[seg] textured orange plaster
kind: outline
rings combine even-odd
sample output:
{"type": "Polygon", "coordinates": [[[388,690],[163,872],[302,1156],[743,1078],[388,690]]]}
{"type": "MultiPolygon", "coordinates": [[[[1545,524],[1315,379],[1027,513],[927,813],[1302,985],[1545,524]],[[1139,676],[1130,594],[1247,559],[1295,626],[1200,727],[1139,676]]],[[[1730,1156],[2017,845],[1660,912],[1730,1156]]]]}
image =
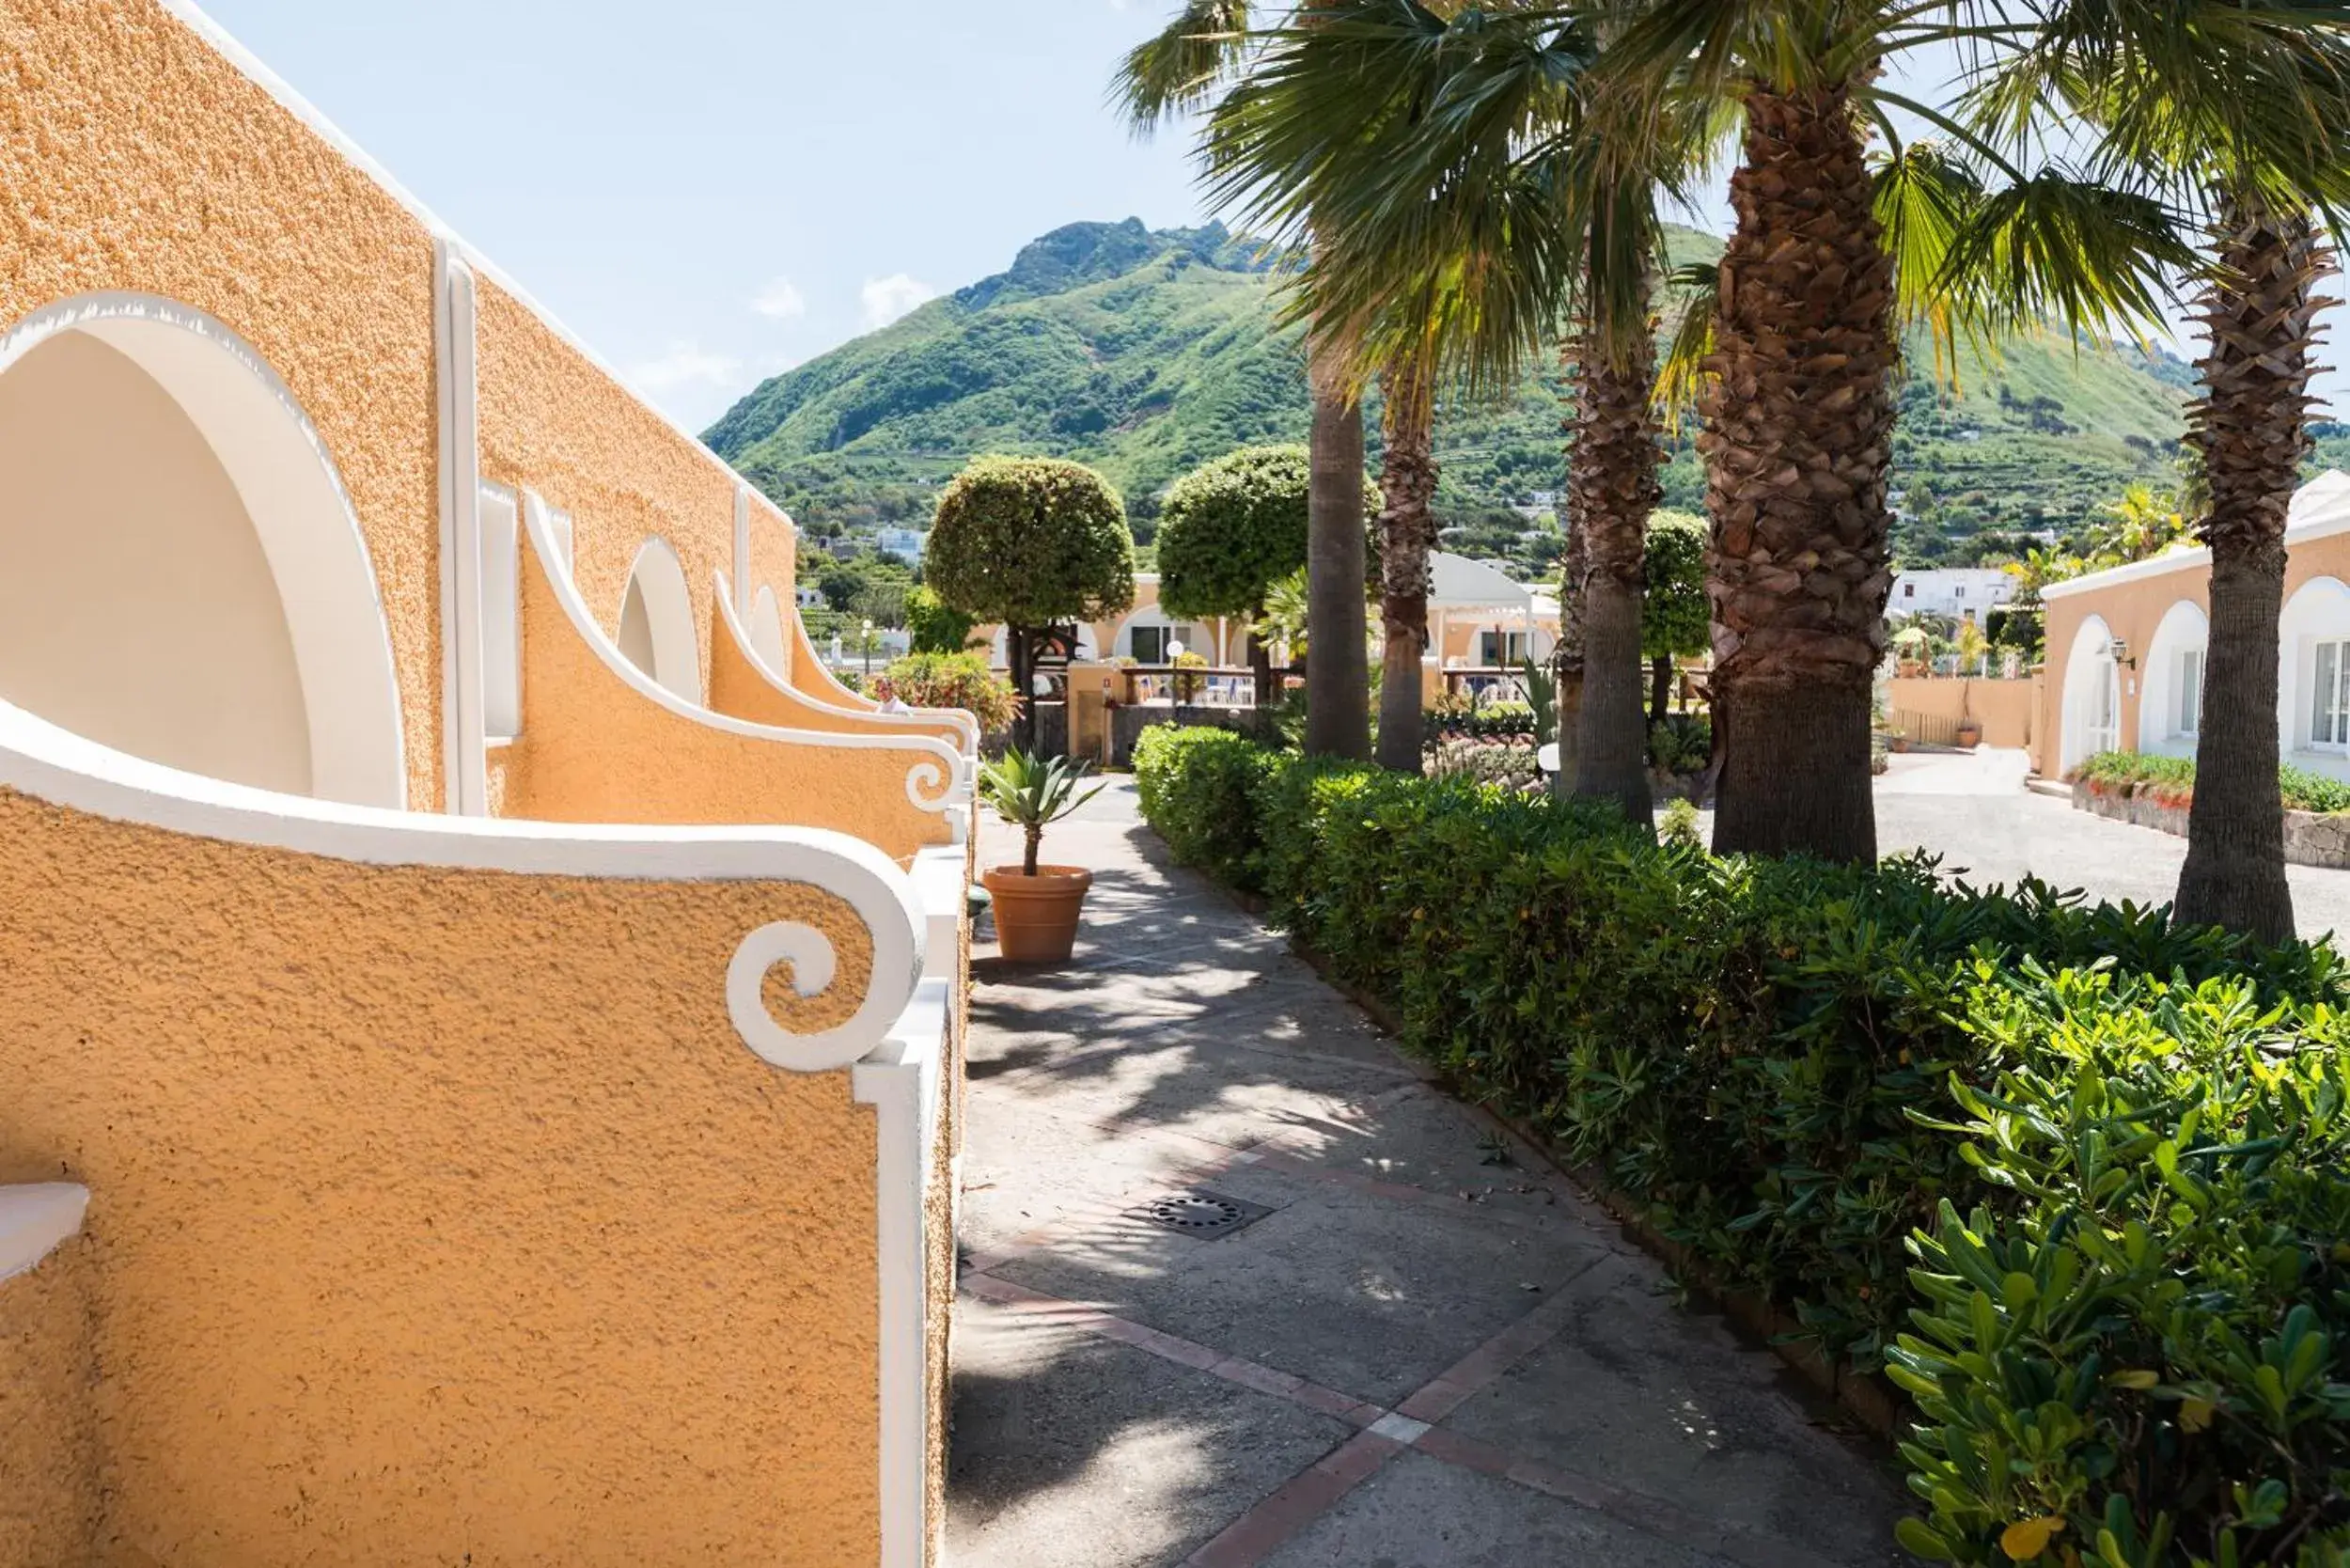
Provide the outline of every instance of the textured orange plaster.
{"type": "Polygon", "coordinates": [[[443,1563],[629,1568],[653,1563],[873,1564],[877,1550],[875,1123],[843,1072],[796,1075],[753,1057],[728,1020],[723,978],[742,935],[773,919],[802,919],[828,933],[840,957],[838,988],[777,1016],[807,1029],[844,1018],[871,970],[870,940],[838,897],[803,884],[621,881],[356,865],[96,820],[0,791],[0,950],[10,955],[0,1024],[0,1181],[75,1179],[92,1189],[85,1238],[104,1513],[102,1561],[192,1568],[443,1563]]]}
{"type": "Polygon", "coordinates": [[[573,519],[573,577],[587,604],[607,634],[617,634],[631,568],[646,540],[658,536],[677,550],[693,597],[697,643],[706,690],[715,573],[732,571],[735,478],[717,460],[639,401],[523,304],[484,278],[478,284],[478,368],[481,459],[484,478],[518,489],[528,487],[573,519]]]}
{"type": "Polygon", "coordinates": [[[430,809],[440,802],[437,430],[431,235],[395,199],[152,0],[11,0],[0,15],[0,328],[68,297],[107,290],[160,294],[210,313],[243,337],[285,382],[312,421],[347,487],[374,567],[387,619],[402,710],[410,807],[430,809]]]}
{"type": "Polygon", "coordinates": [[[497,792],[503,809],[512,815],[563,823],[780,823],[834,829],[864,839],[902,861],[923,845],[948,842],[952,833],[943,814],[917,809],[904,792],[907,772],[926,756],[909,747],[834,748],[739,734],[668,709],[633,688],[573,628],[535,550],[525,544],[523,572],[523,734],[503,751],[497,792]]]}
{"type": "Polygon", "coordinates": [[[86,1238],[70,1239],[30,1272],[0,1282],[0,1568],[81,1568],[92,1560],[101,1513],[94,1411],[86,1238]]]}

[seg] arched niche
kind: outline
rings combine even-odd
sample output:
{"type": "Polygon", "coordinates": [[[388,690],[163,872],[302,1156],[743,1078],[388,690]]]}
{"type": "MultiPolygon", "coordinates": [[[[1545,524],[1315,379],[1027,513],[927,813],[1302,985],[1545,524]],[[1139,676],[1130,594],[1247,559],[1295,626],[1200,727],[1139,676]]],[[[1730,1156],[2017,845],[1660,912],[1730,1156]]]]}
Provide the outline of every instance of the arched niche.
{"type": "Polygon", "coordinates": [[[2116,749],[2120,744],[2120,685],[2110,630],[2101,617],[2088,617],[2076,634],[2064,666],[2061,765],[2067,771],[2099,751],[2116,749]]]}
{"type": "Polygon", "coordinates": [[[681,558],[665,541],[656,538],[646,541],[633,565],[624,595],[617,642],[621,654],[671,693],[697,705],[701,699],[699,655],[690,590],[681,558]]]}
{"type": "Polygon", "coordinates": [[[752,652],[763,663],[771,673],[780,676],[788,666],[788,656],[785,629],[777,597],[771,587],[760,586],[754,599],[747,632],[752,652]]]}
{"type": "Polygon", "coordinates": [[[2183,599],[2169,606],[2139,661],[2140,682],[2137,750],[2171,757],[2193,757],[2201,727],[2202,683],[2209,622],[2200,604],[2183,599]]]}
{"type": "Polygon", "coordinates": [[[386,621],[366,544],[338,473],[290,390],[248,343],[206,313],[157,296],[108,292],[60,302],[19,321],[0,345],[0,697],[92,740],[173,767],[257,787],[349,803],[398,808],[406,804],[401,714],[386,621]]]}
{"type": "Polygon", "coordinates": [[[2302,765],[2338,776],[2350,772],[2350,736],[2343,732],[2350,720],[2350,586],[2332,576],[2318,576],[2302,585],[2285,603],[2279,620],[2279,723],[2280,743],[2302,765]]]}

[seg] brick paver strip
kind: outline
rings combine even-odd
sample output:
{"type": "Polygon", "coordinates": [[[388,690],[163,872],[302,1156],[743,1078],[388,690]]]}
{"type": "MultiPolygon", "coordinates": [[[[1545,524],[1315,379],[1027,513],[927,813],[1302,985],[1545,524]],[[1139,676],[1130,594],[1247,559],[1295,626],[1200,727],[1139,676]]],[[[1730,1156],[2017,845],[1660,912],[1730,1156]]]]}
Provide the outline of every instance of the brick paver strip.
{"type": "Polygon", "coordinates": [[[1355,1487],[1403,1450],[1404,1445],[1365,1430],[1355,1435],[1292,1480],[1184,1560],[1185,1568],[1251,1568],[1329,1509],[1355,1487]]]}

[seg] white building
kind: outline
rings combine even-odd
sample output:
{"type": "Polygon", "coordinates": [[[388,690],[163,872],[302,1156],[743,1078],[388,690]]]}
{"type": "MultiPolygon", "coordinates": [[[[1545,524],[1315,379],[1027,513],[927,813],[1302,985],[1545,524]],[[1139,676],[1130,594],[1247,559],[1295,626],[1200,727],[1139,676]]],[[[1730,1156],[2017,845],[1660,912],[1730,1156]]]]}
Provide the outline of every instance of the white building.
{"type": "Polygon", "coordinates": [[[890,555],[911,563],[918,562],[927,542],[928,531],[899,527],[885,527],[878,531],[872,541],[873,548],[880,553],[890,555]]]}
{"type": "Polygon", "coordinates": [[[1902,572],[1895,577],[1888,605],[1888,615],[1900,616],[1926,613],[1980,621],[1987,609],[2011,602],[2016,590],[2016,580],[2002,570],[1992,568],[1938,568],[1902,572]]]}

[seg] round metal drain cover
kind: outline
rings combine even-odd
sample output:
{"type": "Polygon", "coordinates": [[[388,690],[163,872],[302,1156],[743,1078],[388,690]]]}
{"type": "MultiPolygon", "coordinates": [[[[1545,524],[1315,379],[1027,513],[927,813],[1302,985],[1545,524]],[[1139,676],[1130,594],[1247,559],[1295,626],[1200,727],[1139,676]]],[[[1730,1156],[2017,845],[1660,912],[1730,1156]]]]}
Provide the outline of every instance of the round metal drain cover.
{"type": "Polygon", "coordinates": [[[1213,1230],[1230,1227],[1243,1218],[1240,1207],[1229,1200],[1201,1194],[1182,1194],[1159,1200],[1147,1206],[1150,1216],[1161,1224],[1186,1230],[1213,1230]]]}
{"type": "Polygon", "coordinates": [[[1225,1235],[1246,1226],[1272,1212],[1267,1206],[1201,1189],[1187,1189],[1163,1195],[1130,1211],[1136,1217],[1180,1233],[1207,1237],[1225,1235]]]}

